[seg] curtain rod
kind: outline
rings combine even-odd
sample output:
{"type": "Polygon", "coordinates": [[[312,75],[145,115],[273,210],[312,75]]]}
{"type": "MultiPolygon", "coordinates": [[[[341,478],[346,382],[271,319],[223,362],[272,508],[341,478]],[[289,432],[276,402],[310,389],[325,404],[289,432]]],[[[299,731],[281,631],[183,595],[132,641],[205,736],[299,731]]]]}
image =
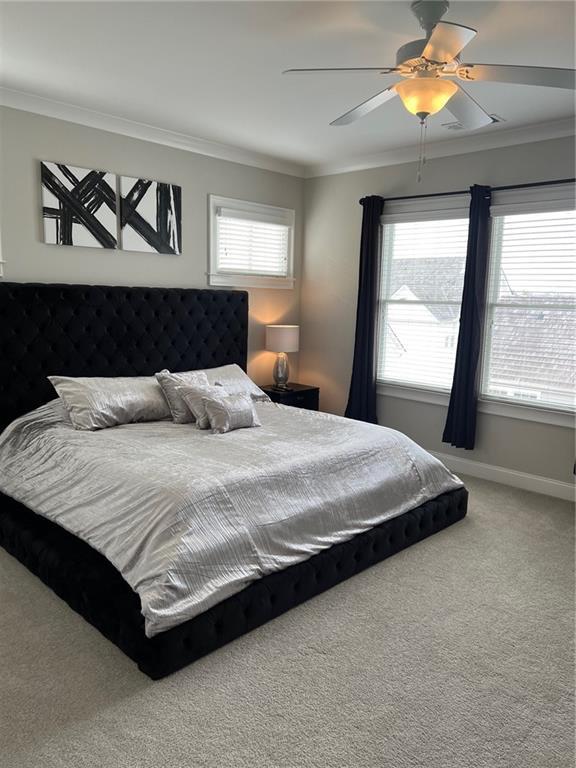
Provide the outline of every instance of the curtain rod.
{"type": "MultiPolygon", "coordinates": [[[[576,178],[569,178],[565,179],[543,181],[523,184],[500,186],[491,187],[492,191],[499,191],[537,187],[561,184],[572,183],[576,182],[576,178]]],[[[469,189],[442,193],[434,193],[418,195],[391,197],[385,197],[386,202],[406,200],[451,196],[461,195],[469,193],[469,189]]]]}

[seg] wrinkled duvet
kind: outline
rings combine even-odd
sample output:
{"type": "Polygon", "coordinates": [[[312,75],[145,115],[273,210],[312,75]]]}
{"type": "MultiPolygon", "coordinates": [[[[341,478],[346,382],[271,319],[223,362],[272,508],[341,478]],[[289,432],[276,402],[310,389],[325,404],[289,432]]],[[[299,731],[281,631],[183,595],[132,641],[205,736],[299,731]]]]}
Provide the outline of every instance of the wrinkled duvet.
{"type": "Polygon", "coordinates": [[[147,636],[152,636],[196,616],[266,574],[285,568],[463,484],[444,465],[400,432],[327,414],[264,403],[255,404],[263,426],[219,435],[166,421],[125,425],[92,432],[75,431],[60,401],[55,400],[14,421],[0,436],[0,490],[88,542],[105,556],[140,596],[147,636]]]}

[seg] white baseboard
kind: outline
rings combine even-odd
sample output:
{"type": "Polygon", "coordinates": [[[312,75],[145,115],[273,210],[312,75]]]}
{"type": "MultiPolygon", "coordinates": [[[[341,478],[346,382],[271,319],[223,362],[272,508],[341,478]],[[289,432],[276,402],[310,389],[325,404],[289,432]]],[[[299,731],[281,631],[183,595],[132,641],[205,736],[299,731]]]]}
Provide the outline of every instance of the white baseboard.
{"type": "Polygon", "coordinates": [[[574,484],[522,472],[499,466],[484,463],[447,454],[432,451],[430,452],[446,465],[449,469],[457,474],[465,474],[518,488],[559,498],[570,501],[575,501],[576,491],[574,484]]]}

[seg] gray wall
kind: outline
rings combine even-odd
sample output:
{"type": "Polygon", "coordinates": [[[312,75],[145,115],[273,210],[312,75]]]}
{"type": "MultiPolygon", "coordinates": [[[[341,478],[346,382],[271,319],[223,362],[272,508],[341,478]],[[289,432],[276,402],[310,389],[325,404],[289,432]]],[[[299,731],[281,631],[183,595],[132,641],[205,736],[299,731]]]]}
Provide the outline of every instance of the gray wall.
{"type": "MultiPolygon", "coordinates": [[[[467,189],[473,183],[500,185],[570,177],[574,175],[574,138],[564,138],[431,160],[426,163],[422,184],[416,184],[416,165],[412,163],[310,179],[305,182],[306,226],[301,318],[303,347],[300,356],[300,380],[321,385],[321,408],[341,414],[345,407],[351,371],[355,323],[361,207],[357,203],[364,195],[379,194],[385,197],[467,189]]],[[[570,482],[574,453],[574,429],[483,414],[479,415],[477,448],[473,451],[453,450],[440,441],[446,412],[445,406],[413,402],[390,397],[379,397],[379,416],[381,423],[404,432],[428,449],[555,479],[570,482]]]]}
{"type": "MultiPolygon", "coordinates": [[[[264,341],[263,327],[266,323],[283,322],[297,323],[299,319],[302,227],[303,221],[303,181],[297,178],[211,158],[17,110],[1,107],[0,112],[0,226],[5,280],[155,286],[206,287],[208,262],[208,212],[207,197],[210,193],[296,209],[295,266],[297,281],[295,289],[250,290],[249,371],[261,384],[270,381],[274,355],[263,351],[264,341]],[[175,183],[182,187],[183,217],[183,253],[178,256],[89,248],[53,246],[42,243],[39,160],[59,161],[78,166],[108,170],[117,173],[175,183]]],[[[297,372],[297,356],[293,356],[294,367],[297,372]]]]}
{"type": "MultiPolygon", "coordinates": [[[[263,325],[273,322],[302,323],[302,352],[292,360],[296,379],[321,385],[321,408],[341,414],[344,408],[350,376],[355,322],[359,238],[361,211],[358,200],[367,193],[388,196],[464,189],[473,183],[506,184],[572,176],[574,168],[573,140],[568,138],[428,161],[422,184],[415,184],[415,163],[306,180],[227,162],[17,110],[0,107],[0,233],[6,280],[198,287],[206,286],[208,243],[207,195],[213,193],[296,209],[295,290],[250,290],[251,317],[249,343],[250,373],[260,384],[270,379],[273,356],[263,351],[263,325]],[[183,253],[179,257],[99,249],[46,246],[42,241],[38,160],[51,160],[172,182],[183,187],[183,253]],[[304,211],[306,216],[304,265],[301,255],[304,211]]],[[[574,433],[572,429],[480,414],[477,450],[466,452],[448,448],[439,441],[446,412],[442,406],[381,397],[380,422],[407,433],[426,448],[569,482],[574,450],[574,433]]]]}

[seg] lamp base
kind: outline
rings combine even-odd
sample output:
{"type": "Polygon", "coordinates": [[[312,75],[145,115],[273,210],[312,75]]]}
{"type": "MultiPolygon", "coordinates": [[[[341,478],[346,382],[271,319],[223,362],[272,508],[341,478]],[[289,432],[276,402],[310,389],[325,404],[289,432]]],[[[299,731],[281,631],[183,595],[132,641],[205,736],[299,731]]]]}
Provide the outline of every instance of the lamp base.
{"type": "Polygon", "coordinates": [[[284,390],[284,391],[288,389],[287,385],[289,378],[289,365],[287,355],[283,352],[279,352],[276,359],[273,370],[273,376],[275,389],[284,390]]]}

